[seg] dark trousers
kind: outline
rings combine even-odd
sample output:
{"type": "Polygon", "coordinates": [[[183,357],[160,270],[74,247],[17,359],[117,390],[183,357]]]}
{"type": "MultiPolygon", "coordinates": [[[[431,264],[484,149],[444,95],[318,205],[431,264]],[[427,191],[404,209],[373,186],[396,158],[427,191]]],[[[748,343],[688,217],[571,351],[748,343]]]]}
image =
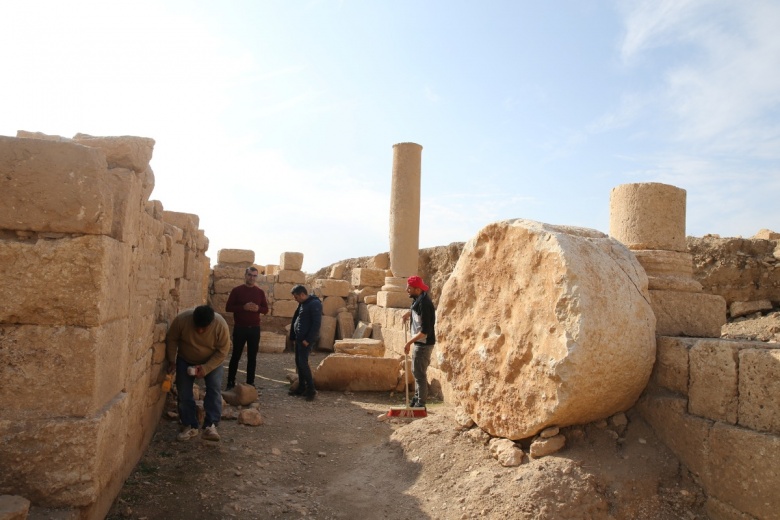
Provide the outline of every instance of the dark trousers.
{"type": "MultiPolygon", "coordinates": [[[[187,370],[190,364],[178,356],[176,363],[176,382],[178,398],[178,408],[180,420],[183,425],[198,429],[196,406],[193,394],[193,385],[196,378],[188,374],[187,370]]],[[[203,402],[205,414],[204,428],[209,426],[218,424],[221,418],[222,406],[221,386],[222,382],[223,367],[221,365],[205,375],[206,393],[203,402]]]]}
{"type": "Polygon", "coordinates": [[[250,385],[254,384],[255,371],[256,367],[256,359],[259,347],[260,337],[260,327],[247,327],[235,326],[233,332],[233,348],[228,371],[227,386],[233,386],[235,385],[238,366],[245,344],[247,345],[247,370],[246,383],[250,385]]]}
{"type": "Polygon", "coordinates": [[[300,342],[296,340],[295,345],[295,362],[298,375],[299,385],[297,389],[297,394],[304,394],[308,396],[314,395],[316,391],[314,385],[312,373],[309,363],[309,356],[311,353],[313,345],[305,346],[300,342]]]}

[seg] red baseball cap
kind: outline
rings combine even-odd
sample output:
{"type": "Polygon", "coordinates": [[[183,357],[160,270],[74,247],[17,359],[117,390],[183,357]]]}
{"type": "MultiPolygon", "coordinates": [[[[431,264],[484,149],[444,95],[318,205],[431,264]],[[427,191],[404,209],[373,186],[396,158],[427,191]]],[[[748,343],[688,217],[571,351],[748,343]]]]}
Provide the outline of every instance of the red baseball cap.
{"type": "Polygon", "coordinates": [[[418,276],[412,276],[408,278],[407,283],[408,286],[421,289],[423,291],[429,291],[429,286],[425,285],[422,279],[418,276]]]}

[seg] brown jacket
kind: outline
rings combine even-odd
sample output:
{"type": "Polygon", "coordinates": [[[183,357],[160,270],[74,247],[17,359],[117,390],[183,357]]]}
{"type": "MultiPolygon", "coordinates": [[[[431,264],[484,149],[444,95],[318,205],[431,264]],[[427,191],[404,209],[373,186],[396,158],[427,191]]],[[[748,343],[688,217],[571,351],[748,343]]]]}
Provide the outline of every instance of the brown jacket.
{"type": "Polygon", "coordinates": [[[223,317],[216,312],[214,319],[207,329],[201,334],[197,332],[192,315],[195,309],[188,309],[176,316],[170,326],[166,336],[166,355],[169,363],[175,363],[177,354],[192,365],[202,365],[204,372],[209,373],[222,364],[230,349],[230,337],[228,325],[223,317]]]}

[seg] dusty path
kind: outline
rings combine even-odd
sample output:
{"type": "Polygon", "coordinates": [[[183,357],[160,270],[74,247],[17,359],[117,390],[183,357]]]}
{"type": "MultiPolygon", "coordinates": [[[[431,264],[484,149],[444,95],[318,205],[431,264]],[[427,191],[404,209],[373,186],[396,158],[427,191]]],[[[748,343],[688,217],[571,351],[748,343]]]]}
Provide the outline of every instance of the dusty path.
{"type": "MultiPolygon", "coordinates": [[[[452,407],[439,403],[429,407],[429,418],[414,421],[380,422],[376,417],[402,402],[401,396],[384,393],[359,393],[320,392],[314,403],[288,396],[286,374],[295,370],[292,353],[259,355],[256,383],[261,386],[259,404],[265,423],[258,427],[241,426],[235,420],[223,420],[219,427],[223,439],[217,443],[194,439],[185,443],[176,441],[177,423],[163,418],[149,449],[127,481],[108,518],[119,519],[323,519],[551,519],[658,520],[703,519],[703,495],[679,463],[635,412],[628,412],[628,428],[615,431],[605,423],[564,429],[568,445],[561,452],[511,468],[502,467],[489,453],[487,435],[477,428],[465,430],[456,425],[452,407]]],[[[311,366],[316,366],[325,354],[314,354],[311,366]]]]}

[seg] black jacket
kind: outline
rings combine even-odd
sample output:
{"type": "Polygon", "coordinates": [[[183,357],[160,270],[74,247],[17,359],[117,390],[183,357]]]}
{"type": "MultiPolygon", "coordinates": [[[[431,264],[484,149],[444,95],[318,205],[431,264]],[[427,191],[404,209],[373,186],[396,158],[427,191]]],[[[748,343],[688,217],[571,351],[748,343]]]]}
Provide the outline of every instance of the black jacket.
{"type": "Polygon", "coordinates": [[[294,340],[301,343],[305,340],[310,345],[314,344],[319,338],[322,315],[322,304],[319,298],[314,295],[309,295],[308,298],[299,304],[292,318],[290,333],[290,339],[294,340]]]}
{"type": "Polygon", "coordinates": [[[434,345],[436,341],[435,332],[435,310],[432,301],[427,292],[422,292],[414,301],[411,306],[411,311],[421,316],[421,331],[426,334],[425,345],[434,345]]]}

